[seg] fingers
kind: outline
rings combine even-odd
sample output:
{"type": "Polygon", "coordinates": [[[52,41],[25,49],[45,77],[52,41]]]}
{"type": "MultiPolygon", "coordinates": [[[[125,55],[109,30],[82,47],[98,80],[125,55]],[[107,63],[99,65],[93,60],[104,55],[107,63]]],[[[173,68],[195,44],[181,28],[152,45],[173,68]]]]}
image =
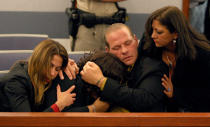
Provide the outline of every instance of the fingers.
{"type": "Polygon", "coordinates": [[[76,62],[74,60],[69,58],[68,60],[69,60],[70,65],[72,65],[76,62]]]}
{"type": "Polygon", "coordinates": [[[98,65],[93,62],[89,61],[86,63],[87,66],[92,67],[97,67],[98,65]]]}
{"type": "Polygon", "coordinates": [[[70,59],[69,58],[69,63],[68,61],[69,66],[68,70],[71,75],[71,76],[74,80],[76,77],[77,72],[77,68],[78,68],[74,60],[70,59]]]}
{"type": "Polygon", "coordinates": [[[165,78],[164,76],[162,79],[161,77],[162,85],[166,88],[164,89],[168,89],[168,83],[165,78]]]}
{"type": "Polygon", "coordinates": [[[170,92],[171,89],[170,88],[169,80],[167,76],[165,74],[162,79],[161,77],[162,85],[162,87],[163,85],[166,90],[163,91],[170,92]]]}
{"type": "Polygon", "coordinates": [[[168,85],[166,83],[162,82],[162,86],[166,89],[168,89],[168,85]]]}
{"type": "Polygon", "coordinates": [[[86,64],[91,67],[94,66],[94,62],[88,61],[86,64]]]}
{"type": "Polygon", "coordinates": [[[97,65],[93,62],[88,61],[83,67],[83,70],[81,71],[86,72],[86,70],[90,69],[91,68],[97,67],[99,65],[97,65]]]}
{"type": "Polygon", "coordinates": [[[163,77],[166,78],[164,79],[168,81],[169,79],[165,73],[163,77]]]}
{"type": "Polygon", "coordinates": [[[75,98],[73,97],[76,97],[76,93],[72,93],[71,96],[71,97],[75,98]]]}
{"type": "Polygon", "coordinates": [[[84,74],[89,67],[90,69],[89,62],[88,62],[83,66],[83,69],[80,73],[81,75],[85,75],[84,74]]]}
{"type": "Polygon", "coordinates": [[[169,98],[169,92],[165,90],[163,91],[169,98]]]}
{"type": "Polygon", "coordinates": [[[73,78],[72,74],[71,73],[68,68],[69,67],[66,67],[65,72],[69,79],[72,80],[73,78]]]}
{"type": "Polygon", "coordinates": [[[66,90],[67,93],[71,93],[75,88],[75,85],[71,86],[68,90],[66,90]]]}
{"type": "Polygon", "coordinates": [[[57,86],[57,94],[58,96],[61,92],[61,89],[59,83],[57,86]]]}
{"type": "Polygon", "coordinates": [[[64,78],[62,70],[59,71],[59,76],[62,81],[64,78]]]}
{"type": "Polygon", "coordinates": [[[84,71],[83,69],[80,73],[83,77],[84,74],[84,71]]]}
{"type": "MultiPolygon", "coordinates": [[[[77,98],[72,98],[72,101],[74,102],[76,99],[77,98]]],[[[72,103],[72,104],[73,104],[73,103],[72,103]]]]}
{"type": "Polygon", "coordinates": [[[79,68],[74,60],[70,59],[69,58],[69,62],[71,66],[74,66],[74,74],[76,72],[77,75],[79,71],[79,68]]]}
{"type": "Polygon", "coordinates": [[[70,80],[75,79],[77,74],[78,74],[79,70],[78,66],[77,65],[74,60],[70,59],[68,60],[68,64],[65,70],[65,72],[69,78],[70,80]]]}

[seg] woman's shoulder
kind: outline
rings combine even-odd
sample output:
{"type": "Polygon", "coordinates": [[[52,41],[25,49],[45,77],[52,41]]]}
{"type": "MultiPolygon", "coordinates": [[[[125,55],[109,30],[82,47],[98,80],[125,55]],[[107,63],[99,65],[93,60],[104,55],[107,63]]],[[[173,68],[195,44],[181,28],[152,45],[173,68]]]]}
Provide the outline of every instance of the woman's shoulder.
{"type": "Polygon", "coordinates": [[[17,72],[22,70],[23,72],[23,68],[25,71],[25,68],[28,64],[28,62],[24,60],[19,60],[15,62],[10,69],[9,73],[10,72],[17,72]]]}
{"type": "Polygon", "coordinates": [[[141,58],[141,64],[142,68],[143,68],[149,71],[149,70],[152,71],[158,71],[166,73],[168,72],[168,66],[160,59],[155,58],[146,56],[145,56],[141,58]]]}
{"type": "Polygon", "coordinates": [[[28,65],[26,61],[17,61],[11,68],[9,72],[6,74],[5,75],[5,76],[1,78],[1,83],[2,81],[5,85],[8,84],[16,84],[14,83],[18,84],[18,83],[23,85],[28,84],[30,83],[30,79],[27,71],[27,67],[28,65]]]}

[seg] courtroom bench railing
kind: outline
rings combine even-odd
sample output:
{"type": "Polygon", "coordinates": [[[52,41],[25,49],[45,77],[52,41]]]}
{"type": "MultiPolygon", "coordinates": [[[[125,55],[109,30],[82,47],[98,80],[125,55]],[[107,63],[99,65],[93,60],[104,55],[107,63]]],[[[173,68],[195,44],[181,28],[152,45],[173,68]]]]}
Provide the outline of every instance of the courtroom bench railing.
{"type": "Polygon", "coordinates": [[[13,113],[9,113],[4,112],[0,113],[0,126],[3,127],[12,127],[17,126],[26,127],[44,127],[48,126],[53,127],[65,127],[69,126],[84,127],[88,127],[86,126],[93,127],[112,127],[116,126],[133,127],[139,126],[144,127],[150,126],[157,127],[164,127],[174,126],[172,127],[181,126],[192,126],[196,127],[201,126],[210,126],[210,113],[13,113]]]}

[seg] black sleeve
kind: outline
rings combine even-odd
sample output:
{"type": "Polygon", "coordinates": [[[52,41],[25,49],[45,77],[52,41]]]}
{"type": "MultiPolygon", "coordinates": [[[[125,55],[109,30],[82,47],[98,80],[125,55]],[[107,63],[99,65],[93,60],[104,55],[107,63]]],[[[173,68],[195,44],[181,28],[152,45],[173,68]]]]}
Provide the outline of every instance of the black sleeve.
{"type": "Polygon", "coordinates": [[[108,79],[106,84],[102,93],[102,96],[103,100],[116,104],[125,108],[132,112],[145,111],[150,108],[152,107],[164,98],[163,88],[160,86],[161,87],[156,87],[157,82],[154,81],[158,79],[155,76],[151,77],[142,83],[147,84],[149,84],[146,86],[149,86],[154,89],[154,92],[150,91],[146,88],[144,88],[144,86],[137,88],[130,88],[126,86],[121,86],[118,82],[113,80],[114,79],[108,79]],[[151,81],[153,80],[154,82],[151,81]]]}
{"type": "MultiPolygon", "coordinates": [[[[23,82],[15,79],[12,79],[6,83],[4,90],[9,102],[9,105],[12,112],[31,112],[33,111],[32,107],[35,106],[31,102],[35,100],[31,100],[30,95],[31,95],[33,91],[29,89],[26,88],[23,82]]],[[[50,107],[46,109],[42,112],[53,112],[53,111],[50,107]]]]}
{"type": "Polygon", "coordinates": [[[167,98],[166,97],[163,92],[164,88],[161,84],[161,79],[163,75],[161,68],[157,66],[157,68],[152,68],[147,72],[143,70],[144,71],[143,73],[145,74],[140,75],[139,79],[141,79],[141,81],[136,81],[137,84],[135,88],[130,86],[134,85],[136,84],[129,84],[130,87],[126,86],[123,86],[118,82],[112,79],[108,78],[103,91],[102,92],[102,99],[104,100],[125,108],[132,112],[149,111],[163,111],[158,108],[159,107],[163,107],[164,103],[163,101],[167,98]]]}
{"type": "Polygon", "coordinates": [[[23,84],[20,82],[14,79],[11,80],[6,83],[4,90],[5,88],[5,94],[7,95],[9,102],[9,106],[10,104],[11,111],[16,112],[31,112],[31,107],[28,94],[30,94],[28,93],[32,91],[27,91],[23,84]]]}
{"type": "Polygon", "coordinates": [[[62,111],[65,112],[89,112],[89,110],[87,106],[82,106],[84,107],[74,107],[68,108],[62,111]]]}

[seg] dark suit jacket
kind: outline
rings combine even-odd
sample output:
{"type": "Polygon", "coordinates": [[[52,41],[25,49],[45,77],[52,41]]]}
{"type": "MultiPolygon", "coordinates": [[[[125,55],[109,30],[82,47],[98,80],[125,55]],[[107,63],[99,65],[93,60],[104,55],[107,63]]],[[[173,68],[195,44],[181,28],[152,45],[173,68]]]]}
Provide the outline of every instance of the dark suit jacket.
{"type": "Polygon", "coordinates": [[[161,79],[163,76],[163,74],[168,74],[168,68],[161,63],[163,62],[155,60],[148,57],[142,57],[139,51],[139,55],[132,70],[128,75],[128,80],[127,85],[122,86],[120,83],[112,79],[108,78],[105,85],[104,89],[101,94],[101,99],[102,99],[109,102],[114,104],[115,105],[123,107],[127,109],[132,112],[160,112],[165,111],[166,108],[165,103],[166,99],[167,99],[163,92],[164,88],[161,84],[161,79]]]}

